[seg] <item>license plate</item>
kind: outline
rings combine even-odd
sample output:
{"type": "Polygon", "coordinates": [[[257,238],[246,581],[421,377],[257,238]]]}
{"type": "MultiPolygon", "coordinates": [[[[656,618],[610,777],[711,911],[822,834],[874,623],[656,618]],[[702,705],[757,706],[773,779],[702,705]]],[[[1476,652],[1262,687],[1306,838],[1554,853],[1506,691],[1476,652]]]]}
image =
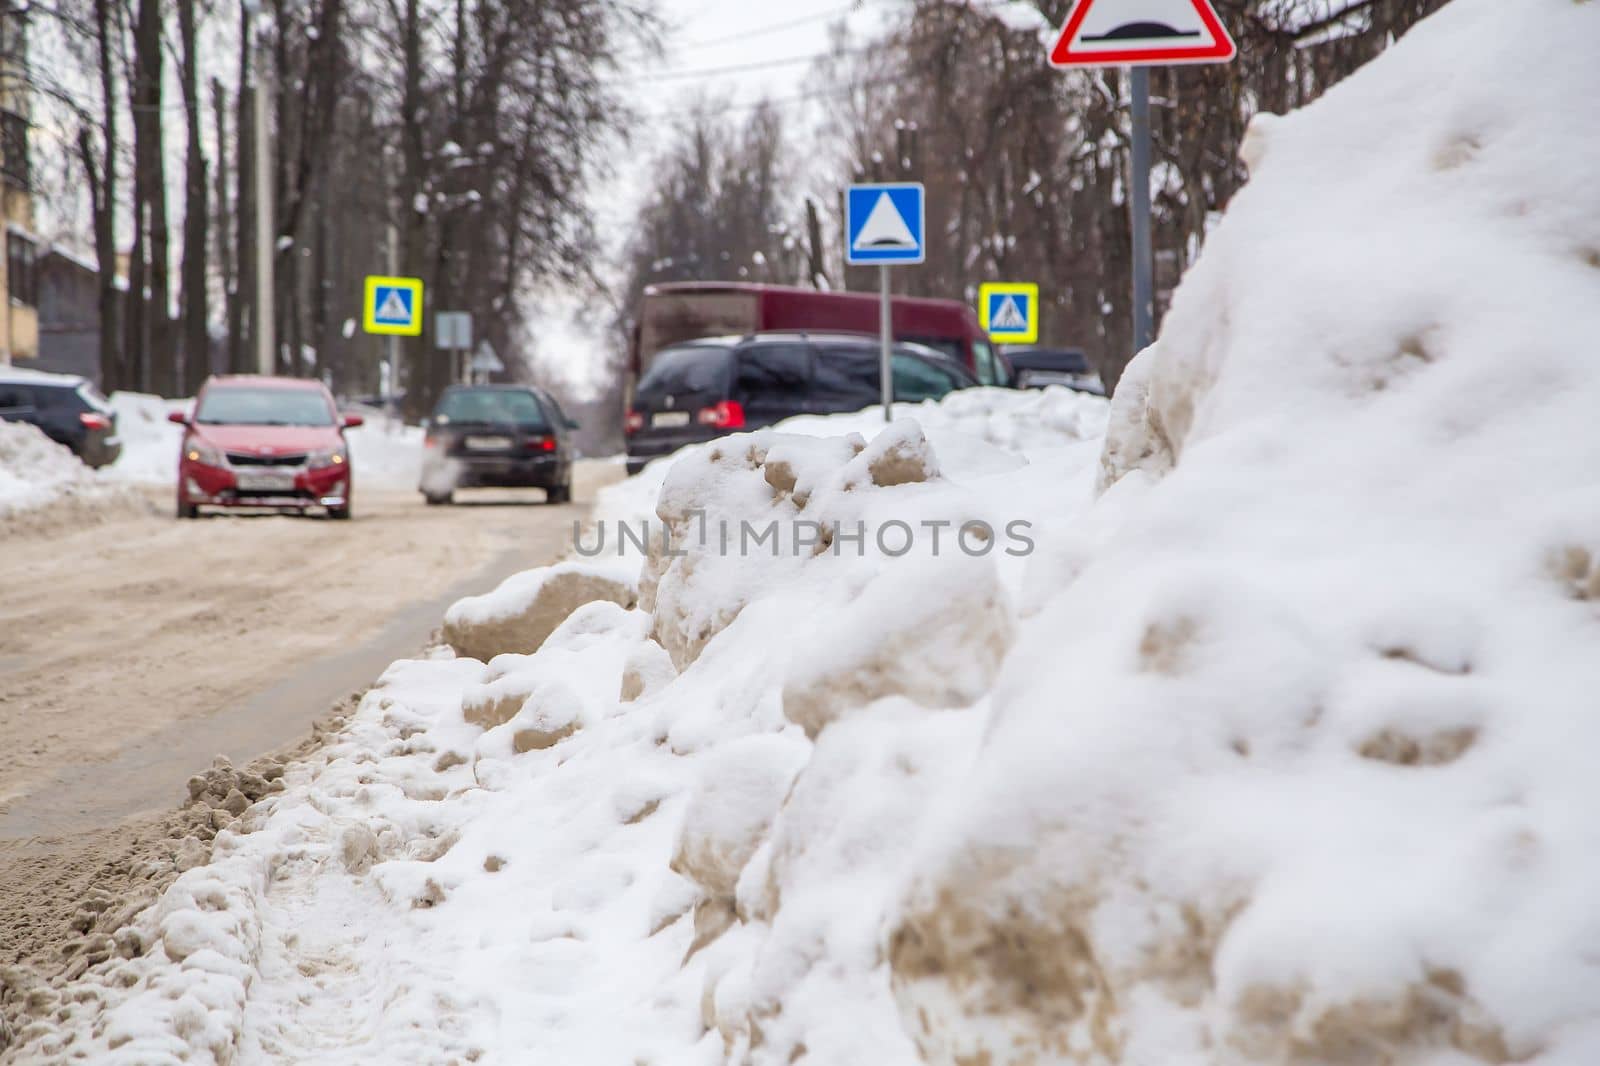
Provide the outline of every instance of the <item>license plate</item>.
{"type": "Polygon", "coordinates": [[[651,424],[653,428],[675,428],[689,425],[689,413],[684,411],[662,412],[652,415],[651,424]]]}
{"type": "Polygon", "coordinates": [[[467,436],[464,440],[465,447],[471,450],[496,451],[509,450],[512,446],[512,441],[509,437],[497,436],[467,436]]]}
{"type": "Polygon", "coordinates": [[[237,476],[238,489],[245,491],[285,491],[295,489],[295,479],[293,473],[279,472],[239,472],[237,476]]]}

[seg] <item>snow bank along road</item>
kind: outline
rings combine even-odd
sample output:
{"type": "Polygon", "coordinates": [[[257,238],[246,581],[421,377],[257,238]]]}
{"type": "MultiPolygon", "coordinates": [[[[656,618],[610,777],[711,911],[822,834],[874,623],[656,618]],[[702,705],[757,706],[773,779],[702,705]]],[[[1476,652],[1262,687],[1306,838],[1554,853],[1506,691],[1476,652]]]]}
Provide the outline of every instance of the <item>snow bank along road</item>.
{"type": "Polygon", "coordinates": [[[426,509],[414,493],[366,491],[350,524],[272,516],[176,522],[162,504],[127,503],[83,525],[74,511],[66,528],[35,521],[3,532],[7,591],[0,605],[0,870],[0,911],[23,923],[0,938],[21,951],[60,916],[28,914],[36,891],[79,875],[86,885],[122,852],[138,855],[143,836],[165,837],[170,826],[125,818],[177,806],[188,778],[220,753],[242,762],[298,738],[337,700],[366,686],[390,660],[420,650],[448,602],[530,564],[548,561],[564,549],[588,493],[614,469],[598,462],[580,467],[577,506],[548,508],[536,503],[538,492],[482,495],[478,505],[426,509]]]}

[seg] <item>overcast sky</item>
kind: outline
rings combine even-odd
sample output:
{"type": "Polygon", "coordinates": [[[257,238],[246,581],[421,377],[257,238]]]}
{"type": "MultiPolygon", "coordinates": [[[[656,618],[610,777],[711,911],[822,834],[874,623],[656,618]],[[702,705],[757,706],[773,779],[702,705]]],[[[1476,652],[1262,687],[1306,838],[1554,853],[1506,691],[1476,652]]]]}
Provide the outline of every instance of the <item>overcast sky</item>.
{"type": "MultiPolygon", "coordinates": [[[[803,93],[812,58],[828,50],[830,28],[843,21],[851,35],[867,39],[899,0],[815,0],[657,0],[657,11],[667,26],[663,55],[641,60],[637,70],[626,74],[629,100],[641,117],[626,159],[617,160],[616,174],[596,188],[604,254],[613,264],[626,239],[627,228],[648,192],[649,163],[659,155],[674,124],[703,96],[726,102],[730,108],[747,108],[765,98],[777,101],[796,131],[808,128],[815,105],[793,99],[803,93]]],[[[608,313],[586,322],[578,300],[548,298],[536,334],[542,365],[562,368],[575,380],[589,379],[588,369],[600,365],[610,339],[608,313]]]]}

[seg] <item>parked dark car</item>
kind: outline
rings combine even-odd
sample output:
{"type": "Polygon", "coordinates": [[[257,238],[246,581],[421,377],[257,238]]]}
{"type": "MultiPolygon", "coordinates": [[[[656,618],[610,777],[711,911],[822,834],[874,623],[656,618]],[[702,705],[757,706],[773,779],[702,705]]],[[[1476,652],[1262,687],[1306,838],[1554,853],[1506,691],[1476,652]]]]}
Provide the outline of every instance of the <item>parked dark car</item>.
{"type": "Polygon", "coordinates": [[[420,490],[429,505],[450,504],[456,489],[478,487],[535,487],[544,489],[548,503],[570,502],[574,449],[569,432],[579,427],[544,389],[523,385],[452,386],[443,393],[426,425],[420,490]]]}
{"type": "Polygon", "coordinates": [[[0,368],[0,420],[30,423],[37,427],[52,440],[68,448],[90,467],[97,468],[114,463],[121,453],[122,445],[118,434],[116,413],[92,383],[81,377],[0,368]]]}
{"type": "MultiPolygon", "coordinates": [[[[765,428],[792,416],[856,411],[881,402],[879,341],[860,335],[770,332],[738,338],[707,339],[670,347],[658,352],[638,384],[625,424],[628,472],[636,473],[651,460],[682,447],[731,433],[765,428]]],[[[962,364],[928,347],[903,343],[895,345],[892,367],[894,398],[902,403],[936,399],[978,383],[962,364]]]]}
{"type": "Polygon", "coordinates": [[[1105,395],[1104,385],[1082,351],[1075,349],[1031,347],[1005,350],[1004,357],[1011,367],[1015,384],[1019,388],[1043,388],[1049,385],[1062,385],[1074,390],[1101,396],[1105,395]]]}

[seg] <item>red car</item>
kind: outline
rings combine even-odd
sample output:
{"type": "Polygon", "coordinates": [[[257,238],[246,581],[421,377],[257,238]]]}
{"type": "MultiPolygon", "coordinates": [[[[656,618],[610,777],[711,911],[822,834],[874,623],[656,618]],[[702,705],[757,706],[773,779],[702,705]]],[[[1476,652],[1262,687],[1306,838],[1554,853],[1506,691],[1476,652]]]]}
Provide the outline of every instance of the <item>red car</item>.
{"type": "Polygon", "coordinates": [[[180,456],[177,495],[178,518],[195,518],[201,506],[306,511],[318,507],[337,520],[351,517],[352,477],[344,430],[363,424],[358,416],[341,417],[330,393],[320,382],[267,376],[223,376],[210,379],[201,389],[192,416],[174,411],[169,420],[187,427],[180,456]]]}

